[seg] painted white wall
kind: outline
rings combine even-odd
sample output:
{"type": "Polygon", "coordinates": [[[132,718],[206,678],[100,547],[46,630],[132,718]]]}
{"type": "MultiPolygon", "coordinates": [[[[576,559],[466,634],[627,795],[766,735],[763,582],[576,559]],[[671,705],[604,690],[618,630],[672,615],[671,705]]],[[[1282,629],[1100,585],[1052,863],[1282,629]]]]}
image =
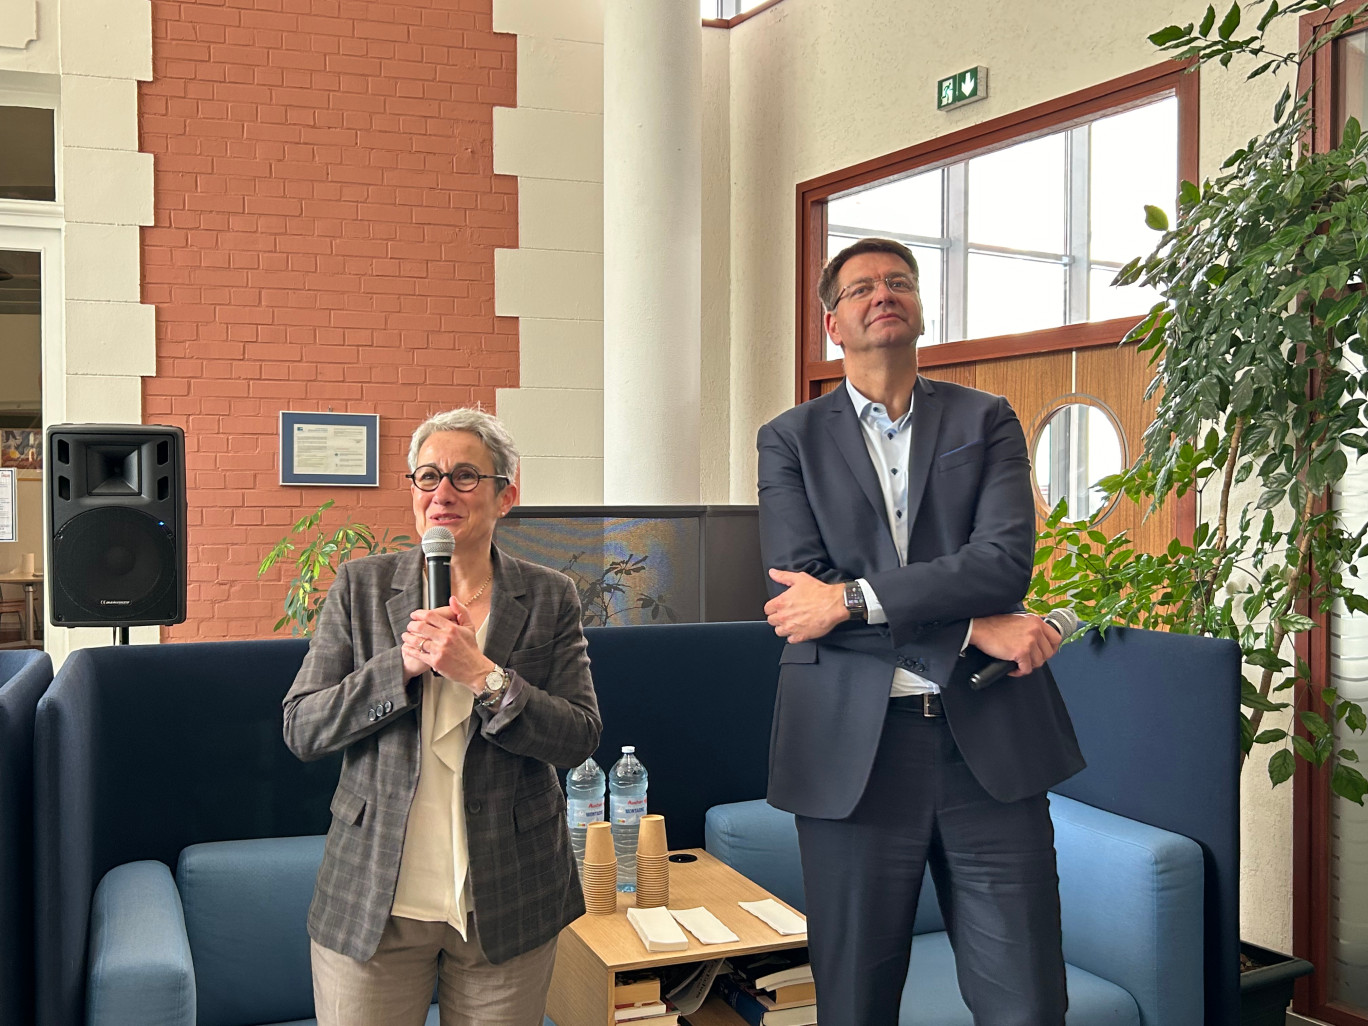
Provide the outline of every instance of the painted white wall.
{"type": "MultiPolygon", "coordinates": [[[[142,423],[141,377],[155,374],[155,324],[153,308],[140,303],[140,227],[153,224],[153,159],[138,151],[137,83],[152,76],[151,10],[149,0],[0,0],[0,97],[41,96],[58,112],[58,203],[45,205],[5,204],[0,210],[0,247],[43,250],[43,413],[45,425],[68,422],[142,423]]],[[[110,643],[107,629],[48,630],[47,648],[58,663],[74,648],[110,643]]],[[[156,643],[160,629],[153,627],[132,630],[135,643],[156,643]]]]}
{"type": "Polygon", "coordinates": [[[495,251],[496,314],[520,317],[520,387],[497,390],[497,410],[522,450],[520,502],[532,505],[599,504],[603,496],[603,0],[493,0],[494,30],[518,34],[517,107],[494,110],[494,165],[496,173],[518,175],[519,248],[495,251]]]}

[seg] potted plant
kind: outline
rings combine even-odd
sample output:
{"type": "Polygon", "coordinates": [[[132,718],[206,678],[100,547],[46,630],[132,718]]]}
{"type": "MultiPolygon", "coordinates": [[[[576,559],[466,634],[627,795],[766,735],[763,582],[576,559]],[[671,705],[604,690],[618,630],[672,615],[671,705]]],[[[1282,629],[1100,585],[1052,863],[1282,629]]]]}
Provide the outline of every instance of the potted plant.
{"type": "Polygon", "coordinates": [[[274,564],[298,549],[295,564],[296,575],[290,583],[284,601],[284,615],[272,626],[277,632],[288,624],[293,636],[311,636],[333,575],[341,564],[357,554],[368,555],[411,548],[414,542],[406,535],[390,536],[387,530],[377,539],[372,528],[349,519],[330,533],[321,526],[325,514],[334,504],[334,500],[327,500],[315,511],[297,521],[286,536],[277,542],[260,564],[258,578],[266,574],[274,564]],[[301,549],[293,540],[298,538],[301,549]]]}
{"type": "MultiPolygon", "coordinates": [[[[1368,601],[1355,585],[1365,553],[1365,526],[1343,524],[1326,500],[1355,458],[1368,450],[1368,297],[1361,283],[1368,242],[1368,141],[1351,118],[1329,152],[1310,152],[1313,105],[1289,86],[1277,101],[1271,129],[1231,154],[1214,180],[1181,184],[1175,224],[1157,207],[1146,207],[1147,224],[1162,233],[1154,252],[1123,267],[1115,283],[1153,285],[1163,298],[1123,341],[1150,352],[1157,371],[1148,395],[1162,395],[1135,466],[1100,483],[1103,490],[1154,511],[1169,499],[1197,491],[1203,514],[1190,543],[1175,539],[1163,553],[1139,553],[1125,533],[1107,539],[1095,521],[1071,522],[1062,506],[1051,513],[1042,534],[1030,602],[1036,610],[1069,601],[1082,619],[1102,630],[1114,623],[1234,639],[1252,670],[1243,684],[1242,743],[1246,757],[1254,744],[1278,746],[1267,767],[1274,786],[1290,778],[1297,758],[1329,770],[1332,792],[1361,805],[1368,787],[1352,749],[1336,746],[1334,723],[1360,733],[1368,724],[1363,708],[1336,693],[1291,651],[1291,642],[1336,602],[1353,612],[1368,612],[1368,601]],[[1293,708],[1292,729],[1262,727],[1265,712],[1293,708]],[[1261,489],[1253,505],[1240,507],[1234,498],[1251,478],[1261,489]]],[[[1249,78],[1297,69],[1310,54],[1350,27],[1357,12],[1339,20],[1297,52],[1278,52],[1267,43],[1268,28],[1281,18],[1330,9],[1335,0],[1298,0],[1287,5],[1258,0],[1242,10],[1236,2],[1221,20],[1212,6],[1198,25],[1168,26],[1149,37],[1159,48],[1200,65],[1252,60],[1249,78]],[[1253,32],[1241,36],[1240,27],[1262,7],[1253,32]]],[[[1291,986],[1286,996],[1271,1001],[1280,1024],[1291,986]]]]}

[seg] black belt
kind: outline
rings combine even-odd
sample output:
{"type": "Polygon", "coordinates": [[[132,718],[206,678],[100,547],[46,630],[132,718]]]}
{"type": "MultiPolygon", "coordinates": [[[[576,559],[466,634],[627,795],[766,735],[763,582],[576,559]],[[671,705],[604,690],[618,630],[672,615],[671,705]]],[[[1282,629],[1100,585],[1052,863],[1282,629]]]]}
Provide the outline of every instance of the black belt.
{"type": "Polygon", "coordinates": [[[888,705],[890,709],[918,713],[925,717],[944,717],[941,697],[939,693],[921,693],[890,698],[888,705]]]}

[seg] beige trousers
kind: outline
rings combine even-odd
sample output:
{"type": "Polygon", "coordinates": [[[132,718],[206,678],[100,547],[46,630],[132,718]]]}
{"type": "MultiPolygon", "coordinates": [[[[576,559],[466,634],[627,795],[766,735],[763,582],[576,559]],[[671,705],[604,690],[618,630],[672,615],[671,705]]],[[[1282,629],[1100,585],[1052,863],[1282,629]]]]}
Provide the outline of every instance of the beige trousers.
{"type": "Polygon", "coordinates": [[[312,971],[316,1015],[319,1026],[423,1026],[437,982],[441,1026],[541,1026],[555,958],[556,939],[497,966],[488,962],[482,953],[472,914],[466,941],[449,924],[390,917],[374,957],[362,963],[311,941],[312,971]]]}

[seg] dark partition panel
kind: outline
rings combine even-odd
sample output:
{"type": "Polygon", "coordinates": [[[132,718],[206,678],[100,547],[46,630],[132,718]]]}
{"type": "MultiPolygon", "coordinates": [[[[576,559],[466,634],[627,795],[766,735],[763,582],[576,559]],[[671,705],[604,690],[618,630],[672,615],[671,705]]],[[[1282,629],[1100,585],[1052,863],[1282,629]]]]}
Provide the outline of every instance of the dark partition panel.
{"type": "Polygon", "coordinates": [[[767,596],[760,556],[757,506],[567,506],[563,507],[516,507],[499,525],[496,542],[508,553],[562,571],[576,581],[588,626],[761,620],[767,596]]]}

